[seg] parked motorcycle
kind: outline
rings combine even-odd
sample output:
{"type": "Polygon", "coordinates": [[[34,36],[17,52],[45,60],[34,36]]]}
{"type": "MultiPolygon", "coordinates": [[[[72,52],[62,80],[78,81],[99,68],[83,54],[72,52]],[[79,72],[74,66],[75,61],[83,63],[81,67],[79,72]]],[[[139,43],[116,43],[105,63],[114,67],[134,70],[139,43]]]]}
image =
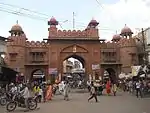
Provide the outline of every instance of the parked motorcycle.
{"type": "Polygon", "coordinates": [[[0,104],[1,106],[5,106],[9,100],[10,102],[11,100],[11,94],[9,93],[3,93],[0,97],[0,104]]]}
{"type": "MultiPolygon", "coordinates": [[[[20,94],[18,95],[14,95],[14,96],[12,100],[12,101],[9,102],[6,107],[7,111],[10,112],[15,110],[17,106],[19,107],[26,108],[25,101],[25,100],[20,94]]],[[[28,99],[28,109],[31,110],[35,110],[37,107],[37,101],[34,99],[37,97],[31,97],[29,98],[28,99]]]]}
{"type": "Polygon", "coordinates": [[[7,103],[7,99],[4,97],[0,97],[0,104],[1,106],[5,106],[7,103]]]}

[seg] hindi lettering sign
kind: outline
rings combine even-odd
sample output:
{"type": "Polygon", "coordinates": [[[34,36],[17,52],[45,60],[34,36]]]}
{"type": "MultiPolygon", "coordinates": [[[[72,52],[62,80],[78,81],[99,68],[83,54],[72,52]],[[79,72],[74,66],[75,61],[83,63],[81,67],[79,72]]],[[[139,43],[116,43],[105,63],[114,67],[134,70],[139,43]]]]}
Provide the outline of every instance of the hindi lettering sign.
{"type": "Polygon", "coordinates": [[[53,75],[57,75],[58,71],[57,73],[57,68],[49,68],[49,74],[53,75]]]}
{"type": "Polygon", "coordinates": [[[100,65],[98,64],[92,64],[92,70],[96,70],[100,69],[100,65]]]}

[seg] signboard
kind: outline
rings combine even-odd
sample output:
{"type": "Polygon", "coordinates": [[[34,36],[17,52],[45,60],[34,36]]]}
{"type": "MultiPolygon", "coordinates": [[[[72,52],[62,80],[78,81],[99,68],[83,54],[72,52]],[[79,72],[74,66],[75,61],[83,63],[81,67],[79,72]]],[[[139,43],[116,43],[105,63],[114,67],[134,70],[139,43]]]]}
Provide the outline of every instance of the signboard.
{"type": "Polygon", "coordinates": [[[147,33],[145,33],[147,41],[146,39],[147,45],[149,45],[150,43],[150,28],[148,28],[145,32],[147,33]]]}
{"type": "Polygon", "coordinates": [[[89,79],[91,82],[92,78],[92,75],[90,73],[89,75],[89,79]]]}
{"type": "Polygon", "coordinates": [[[137,75],[139,71],[141,66],[131,66],[132,72],[132,76],[137,76],[137,75]]]}
{"type": "Polygon", "coordinates": [[[98,64],[92,64],[92,70],[96,70],[100,69],[100,65],[98,64]]]}
{"type": "Polygon", "coordinates": [[[2,67],[0,65],[0,73],[2,73],[2,67]]]}
{"type": "Polygon", "coordinates": [[[49,68],[49,74],[53,75],[57,75],[58,71],[57,72],[57,68],[49,68]]]}

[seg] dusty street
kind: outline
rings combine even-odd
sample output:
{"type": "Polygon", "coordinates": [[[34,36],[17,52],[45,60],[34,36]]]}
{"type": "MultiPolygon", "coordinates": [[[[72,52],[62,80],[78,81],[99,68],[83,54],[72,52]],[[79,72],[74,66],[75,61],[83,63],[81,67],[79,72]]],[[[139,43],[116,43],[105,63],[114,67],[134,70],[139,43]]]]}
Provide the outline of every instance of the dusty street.
{"type": "MultiPolygon", "coordinates": [[[[102,96],[98,97],[99,101],[98,103],[95,103],[95,101],[88,102],[87,99],[89,95],[88,93],[82,93],[84,94],[78,93],[74,93],[70,94],[70,101],[64,101],[62,96],[61,95],[57,96],[54,97],[52,101],[45,103],[40,104],[40,109],[35,111],[32,111],[32,113],[36,112],[37,113],[150,113],[150,106],[149,108],[150,102],[150,98],[139,98],[139,99],[126,93],[121,93],[116,96],[117,97],[111,96],[102,96]]],[[[23,109],[19,108],[14,112],[16,113],[22,113],[24,112],[23,109]]],[[[5,107],[0,107],[0,113],[5,113],[6,111],[5,107]]]]}

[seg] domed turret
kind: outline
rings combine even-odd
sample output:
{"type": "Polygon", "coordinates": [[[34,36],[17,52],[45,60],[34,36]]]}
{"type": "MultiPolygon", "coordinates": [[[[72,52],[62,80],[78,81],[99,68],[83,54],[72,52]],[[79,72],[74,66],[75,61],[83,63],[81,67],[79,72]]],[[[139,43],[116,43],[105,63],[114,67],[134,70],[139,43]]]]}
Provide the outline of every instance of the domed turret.
{"type": "Polygon", "coordinates": [[[115,34],[112,39],[112,41],[119,41],[121,38],[122,37],[118,34],[115,34]]]}
{"type": "Polygon", "coordinates": [[[93,28],[96,28],[94,27],[98,26],[99,23],[94,19],[92,19],[88,25],[89,26],[93,28]]]}
{"type": "Polygon", "coordinates": [[[58,25],[58,21],[53,17],[48,21],[48,25],[56,25],[54,26],[58,25]]]}
{"type": "Polygon", "coordinates": [[[12,26],[11,30],[9,31],[11,34],[11,36],[19,36],[23,34],[24,34],[24,33],[21,26],[18,24],[18,20],[17,23],[17,24],[12,26]]]}
{"type": "Polygon", "coordinates": [[[13,26],[12,25],[11,31],[22,31],[22,27],[18,24],[17,24],[13,26]]]}
{"type": "Polygon", "coordinates": [[[125,25],[125,27],[121,30],[121,34],[119,35],[124,36],[128,37],[126,36],[132,36],[133,33],[131,29],[125,25]]]}

